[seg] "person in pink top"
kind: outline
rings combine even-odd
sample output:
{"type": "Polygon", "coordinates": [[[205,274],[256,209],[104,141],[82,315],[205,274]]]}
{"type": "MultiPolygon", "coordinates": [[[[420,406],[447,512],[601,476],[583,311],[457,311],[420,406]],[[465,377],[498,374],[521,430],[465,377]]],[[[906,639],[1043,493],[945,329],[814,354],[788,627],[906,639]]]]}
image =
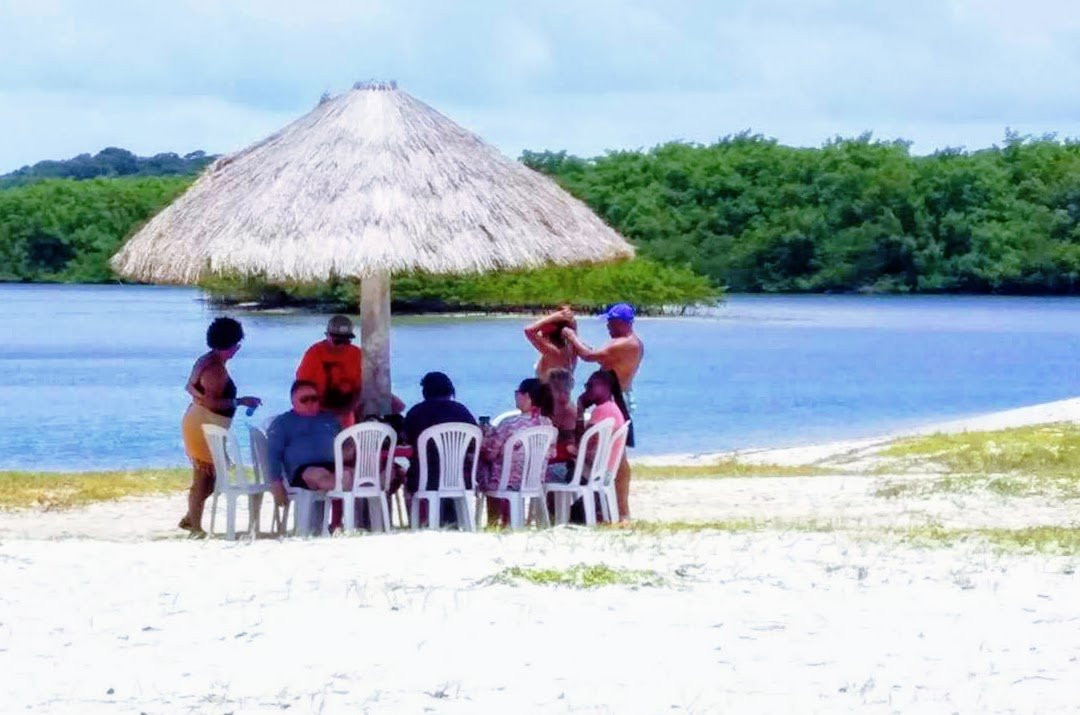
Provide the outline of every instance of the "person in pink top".
{"type": "MultiPolygon", "coordinates": [[[[621,396],[619,392],[617,377],[611,371],[599,370],[588,377],[583,393],[578,398],[577,409],[576,442],[580,440],[586,430],[606,419],[611,419],[614,423],[612,429],[616,430],[626,423],[625,409],[619,403],[621,396]],[[584,415],[592,408],[587,423],[584,415]]],[[[571,479],[574,468],[574,461],[579,458],[586,458],[586,464],[591,463],[592,454],[578,455],[576,445],[570,449],[570,460],[565,462],[551,463],[545,481],[567,483],[571,479]]]]}
{"type": "Polygon", "coordinates": [[[616,430],[623,426],[626,422],[625,410],[618,404],[621,398],[618,380],[614,373],[606,370],[598,370],[589,377],[586,383],[585,390],[579,399],[579,414],[582,420],[585,410],[592,406],[592,410],[588,422],[583,428],[591,427],[606,419],[613,419],[612,431],[616,430]]]}

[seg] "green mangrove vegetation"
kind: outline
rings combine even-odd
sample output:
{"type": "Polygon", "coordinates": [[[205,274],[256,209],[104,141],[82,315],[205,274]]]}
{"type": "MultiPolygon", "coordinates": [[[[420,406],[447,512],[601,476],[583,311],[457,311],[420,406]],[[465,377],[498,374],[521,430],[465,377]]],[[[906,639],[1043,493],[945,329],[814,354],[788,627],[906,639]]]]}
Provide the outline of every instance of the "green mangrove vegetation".
{"type": "Polygon", "coordinates": [[[94,155],[82,154],[67,160],[47,160],[23,167],[0,177],[0,189],[29,184],[42,180],[60,178],[83,179],[130,176],[160,176],[195,175],[216,158],[200,150],[181,156],[174,153],[163,153],[148,157],[140,157],[125,149],[114,147],[107,147],[94,155]]]}
{"type": "Polygon", "coordinates": [[[184,191],[192,180],[190,176],[176,177],[149,177],[78,180],[74,179],[48,179],[0,191],[0,281],[97,283],[116,279],[107,263],[125,236],[184,191]]]}
{"type": "MultiPolygon", "coordinates": [[[[715,303],[721,292],[704,278],[685,268],[668,266],[644,258],[608,265],[559,267],[484,275],[446,276],[419,274],[395,276],[391,286],[394,310],[413,311],[469,310],[511,311],[571,304],[580,309],[598,309],[617,301],[630,302],[650,312],[680,310],[687,306],[715,303]]],[[[330,307],[355,306],[360,291],[355,281],[337,280],[322,284],[273,284],[255,279],[220,278],[206,281],[203,286],[215,299],[225,303],[256,303],[262,305],[315,304],[330,307]]]]}
{"type": "MultiPolygon", "coordinates": [[[[711,303],[725,290],[759,292],[941,292],[1067,294],[1080,293],[1080,143],[1048,136],[1032,138],[1007,133],[1002,145],[974,151],[946,149],[927,156],[912,156],[907,142],[841,137],[818,148],[790,147],[746,132],[706,145],[671,143],[642,151],[619,151],[584,159],[561,152],[524,152],[522,162],[553,177],[638,246],[640,258],[622,265],[552,269],[487,276],[402,276],[395,281],[394,301],[399,309],[509,309],[570,304],[590,309],[618,299],[653,308],[711,303]]],[[[106,262],[127,235],[185,188],[210,158],[201,153],[140,158],[118,148],[61,162],[41,162],[0,178],[0,280],[87,282],[115,280],[106,262]]],[[[355,304],[357,287],[348,279],[317,285],[271,285],[258,280],[216,279],[204,287],[225,302],[355,304]]]]}
{"type": "Polygon", "coordinates": [[[559,152],[524,152],[524,163],[553,177],[639,246],[642,255],[666,264],[687,265],[733,292],[852,291],[883,292],[1076,293],[1080,288],[1080,143],[1047,137],[1031,138],[1008,133],[1002,145],[976,151],[946,149],[927,156],[912,156],[905,141],[874,141],[870,136],[832,141],[820,148],[793,148],[759,136],[739,134],[706,146],[672,142],[646,151],[620,151],[587,160],[559,152]]]}

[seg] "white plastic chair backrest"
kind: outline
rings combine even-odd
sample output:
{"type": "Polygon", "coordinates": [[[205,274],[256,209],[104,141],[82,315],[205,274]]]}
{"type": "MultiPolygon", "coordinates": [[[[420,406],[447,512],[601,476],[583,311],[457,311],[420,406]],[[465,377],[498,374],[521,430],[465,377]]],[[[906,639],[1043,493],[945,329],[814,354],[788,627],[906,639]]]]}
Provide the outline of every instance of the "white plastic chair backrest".
{"type": "Polygon", "coordinates": [[[470,467],[471,474],[469,484],[475,485],[479,447],[482,435],[480,429],[473,424],[452,422],[436,425],[423,431],[417,439],[416,454],[419,461],[419,490],[427,490],[429,470],[428,447],[431,442],[435,444],[439,462],[438,491],[466,492],[465,476],[466,458],[471,451],[473,456],[470,467]]]}
{"type": "Polygon", "coordinates": [[[597,476],[602,476],[604,462],[602,458],[608,454],[608,446],[610,442],[614,423],[613,418],[607,418],[588,428],[583,434],[579,444],[573,477],[569,483],[575,485],[580,485],[584,482],[591,481],[597,476]],[[588,461],[590,445],[593,445],[592,460],[588,461]],[[589,470],[588,478],[583,480],[587,465],[589,470]]]}
{"type": "Polygon", "coordinates": [[[271,482],[271,476],[268,472],[269,462],[269,447],[267,435],[259,428],[249,425],[249,434],[250,450],[255,482],[267,484],[271,482]]]}
{"type": "Polygon", "coordinates": [[[515,451],[522,468],[522,478],[520,488],[522,492],[537,492],[541,490],[551,447],[557,437],[557,430],[552,426],[543,425],[521,429],[512,433],[503,446],[502,467],[498,489],[506,491],[515,459],[515,451]]]}
{"type": "Polygon", "coordinates": [[[239,447],[233,435],[227,430],[219,426],[205,423],[202,428],[212,456],[215,470],[215,491],[221,491],[230,486],[241,486],[251,483],[244,467],[239,447]]]}
{"type": "Polygon", "coordinates": [[[372,421],[357,424],[339,432],[334,441],[335,469],[335,491],[341,491],[346,470],[344,455],[344,448],[349,441],[353,442],[355,449],[355,463],[352,469],[353,473],[352,491],[369,490],[373,488],[383,492],[390,483],[393,466],[393,452],[396,447],[397,435],[394,429],[384,423],[372,421]]]}
{"type": "Polygon", "coordinates": [[[605,467],[603,479],[604,486],[610,486],[615,479],[625,451],[631,422],[628,420],[612,434],[607,458],[604,463],[605,467]]]}
{"type": "Polygon", "coordinates": [[[504,421],[509,418],[519,416],[521,412],[515,409],[499,414],[491,420],[491,427],[497,427],[504,421]]]}

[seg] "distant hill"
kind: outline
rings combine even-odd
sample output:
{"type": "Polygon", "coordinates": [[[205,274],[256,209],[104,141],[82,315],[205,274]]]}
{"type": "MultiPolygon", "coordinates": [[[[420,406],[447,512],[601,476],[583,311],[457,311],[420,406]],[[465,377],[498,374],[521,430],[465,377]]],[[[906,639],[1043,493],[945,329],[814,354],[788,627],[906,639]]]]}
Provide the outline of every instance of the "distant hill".
{"type": "Polygon", "coordinates": [[[87,153],[65,160],[45,160],[0,176],[0,189],[23,185],[46,179],[69,178],[80,180],[104,177],[135,176],[171,176],[196,174],[217,157],[199,150],[182,156],[175,153],[162,153],[149,157],[140,157],[125,149],[109,146],[93,156],[87,153]]]}

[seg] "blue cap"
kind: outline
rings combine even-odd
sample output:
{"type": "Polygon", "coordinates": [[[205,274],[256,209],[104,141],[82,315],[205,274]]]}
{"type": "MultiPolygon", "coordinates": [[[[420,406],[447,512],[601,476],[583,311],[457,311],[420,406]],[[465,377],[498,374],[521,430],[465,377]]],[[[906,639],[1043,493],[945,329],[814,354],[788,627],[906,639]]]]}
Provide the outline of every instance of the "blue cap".
{"type": "Polygon", "coordinates": [[[601,317],[610,320],[618,320],[630,323],[634,322],[635,314],[634,308],[628,304],[624,303],[620,303],[611,306],[601,317]]]}

